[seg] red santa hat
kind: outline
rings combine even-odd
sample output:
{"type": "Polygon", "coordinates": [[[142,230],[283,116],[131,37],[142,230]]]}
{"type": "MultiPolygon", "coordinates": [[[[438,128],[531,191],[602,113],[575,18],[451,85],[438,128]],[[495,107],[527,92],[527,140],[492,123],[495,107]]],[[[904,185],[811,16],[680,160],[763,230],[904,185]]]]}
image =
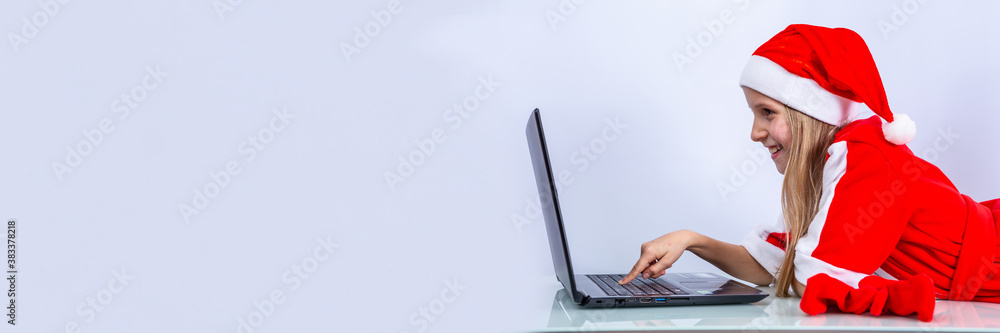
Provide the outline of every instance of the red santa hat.
{"type": "Polygon", "coordinates": [[[892,115],[881,79],[872,56],[864,40],[854,31],[843,28],[830,28],[799,24],[789,26],[759,47],[748,62],[740,79],[740,85],[753,89],[825,123],[841,127],[847,119],[853,119],[859,111],[856,103],[862,103],[886,121],[883,125],[883,133],[888,141],[900,146],[911,141],[915,134],[915,124],[906,114],[892,115]]]}

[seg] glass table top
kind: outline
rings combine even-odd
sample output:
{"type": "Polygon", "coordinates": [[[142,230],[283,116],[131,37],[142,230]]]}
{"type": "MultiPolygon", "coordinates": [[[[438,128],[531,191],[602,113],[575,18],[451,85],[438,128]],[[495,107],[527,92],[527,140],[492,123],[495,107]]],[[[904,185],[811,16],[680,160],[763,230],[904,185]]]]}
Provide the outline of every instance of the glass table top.
{"type": "Polygon", "coordinates": [[[542,331],[627,331],[672,330],[738,331],[742,332],[779,330],[870,331],[1000,331],[1000,304],[976,302],[937,301],[933,322],[920,322],[915,315],[906,317],[893,315],[872,316],[868,314],[858,315],[835,312],[810,317],[798,308],[798,298],[775,298],[772,287],[757,287],[772,295],[761,301],[748,304],[629,308],[584,308],[576,305],[565,290],[560,287],[554,294],[547,325],[542,331]]]}

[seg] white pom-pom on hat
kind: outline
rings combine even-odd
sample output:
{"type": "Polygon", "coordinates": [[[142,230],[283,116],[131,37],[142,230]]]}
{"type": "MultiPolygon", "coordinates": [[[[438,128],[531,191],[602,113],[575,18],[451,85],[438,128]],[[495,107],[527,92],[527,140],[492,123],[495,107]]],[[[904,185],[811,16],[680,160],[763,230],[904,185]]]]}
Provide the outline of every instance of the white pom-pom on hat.
{"type": "Polygon", "coordinates": [[[906,114],[895,114],[892,122],[883,123],[882,128],[883,133],[888,141],[896,145],[904,145],[910,142],[915,137],[916,131],[916,126],[914,121],[906,114]]]}

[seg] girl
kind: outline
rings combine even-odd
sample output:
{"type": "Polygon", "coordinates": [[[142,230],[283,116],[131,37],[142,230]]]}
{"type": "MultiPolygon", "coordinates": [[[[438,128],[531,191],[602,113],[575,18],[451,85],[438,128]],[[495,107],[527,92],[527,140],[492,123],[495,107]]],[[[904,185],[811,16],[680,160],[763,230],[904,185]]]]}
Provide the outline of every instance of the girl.
{"type": "Polygon", "coordinates": [[[997,199],[979,203],[960,193],[938,168],[919,158],[904,145],[915,135],[915,126],[908,116],[890,112],[880,77],[867,45],[857,33],[843,28],[834,29],[807,25],[791,25],[758,48],[747,64],[739,81],[754,117],[750,139],[766,146],[779,172],[785,175],[782,188],[782,218],[776,223],[758,225],[739,245],[726,243],[686,230],[673,232],[641,245],[641,257],[621,283],[627,283],[637,277],[658,278],[687,250],[737,278],[761,285],[775,284],[777,297],[788,297],[792,292],[801,296],[800,307],[809,314],[823,313],[832,304],[846,312],[879,314],[884,310],[902,315],[917,313],[920,320],[931,320],[935,298],[1000,302],[1000,267],[993,260],[1000,252],[997,243],[1000,203],[997,199]],[[858,120],[860,105],[864,104],[877,115],[858,120]]]}

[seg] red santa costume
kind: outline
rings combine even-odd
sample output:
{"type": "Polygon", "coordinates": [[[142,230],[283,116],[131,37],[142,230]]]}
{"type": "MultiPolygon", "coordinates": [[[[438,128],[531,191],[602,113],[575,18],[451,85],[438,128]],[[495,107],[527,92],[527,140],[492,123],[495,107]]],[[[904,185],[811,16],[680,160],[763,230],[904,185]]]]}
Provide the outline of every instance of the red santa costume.
{"type": "MultiPolygon", "coordinates": [[[[753,89],[828,124],[843,126],[828,149],[822,177],[823,188],[818,212],[795,248],[794,277],[807,287],[800,306],[808,313],[823,312],[832,302],[847,312],[880,312],[883,308],[901,315],[908,310],[892,308],[922,304],[920,320],[929,320],[933,312],[934,298],[994,302],[1000,303],[1000,265],[993,261],[1000,253],[997,241],[1000,200],[978,202],[960,192],[938,168],[913,154],[906,145],[915,133],[915,126],[907,116],[890,112],[882,83],[873,59],[863,39],[853,31],[841,28],[834,29],[805,25],[791,25],[757,49],[744,69],[739,85],[753,89]],[[857,120],[861,102],[878,115],[857,120]]],[[[758,225],[740,244],[774,276],[783,259],[785,248],[785,224],[781,219],[775,223],[758,225]]]]}

